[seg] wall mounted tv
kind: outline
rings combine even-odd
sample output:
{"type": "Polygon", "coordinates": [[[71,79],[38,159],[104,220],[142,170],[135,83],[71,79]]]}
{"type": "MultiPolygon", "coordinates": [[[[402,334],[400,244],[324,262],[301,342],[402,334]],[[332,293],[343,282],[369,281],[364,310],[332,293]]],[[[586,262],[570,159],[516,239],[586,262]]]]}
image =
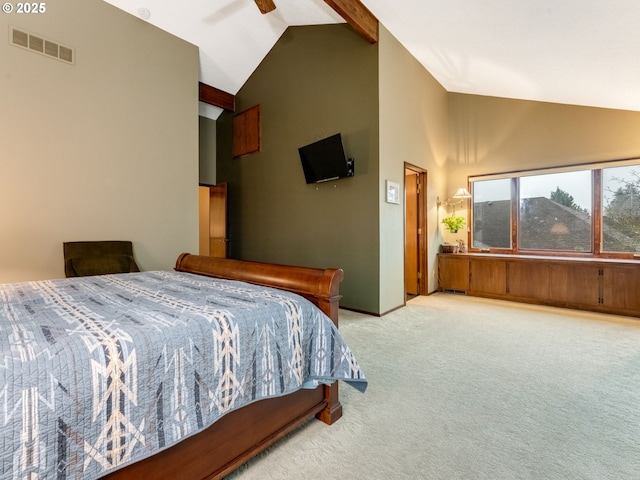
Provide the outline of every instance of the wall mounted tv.
{"type": "Polygon", "coordinates": [[[342,141],[341,134],[339,133],[299,148],[299,152],[306,182],[308,184],[324,182],[346,177],[350,177],[354,175],[354,160],[346,158],[342,141]]]}

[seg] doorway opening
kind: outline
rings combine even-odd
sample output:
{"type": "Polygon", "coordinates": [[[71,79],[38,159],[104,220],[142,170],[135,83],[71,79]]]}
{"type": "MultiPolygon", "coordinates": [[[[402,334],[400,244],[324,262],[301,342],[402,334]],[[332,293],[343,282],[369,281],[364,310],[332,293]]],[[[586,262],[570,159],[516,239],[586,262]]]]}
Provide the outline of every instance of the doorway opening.
{"type": "Polygon", "coordinates": [[[427,211],[426,207],[427,189],[427,171],[419,167],[405,162],[405,256],[405,300],[421,295],[428,295],[427,254],[427,211]]]}
{"type": "Polygon", "coordinates": [[[228,252],[227,201],[227,183],[222,183],[215,185],[199,185],[199,255],[223,258],[227,258],[228,252]]]}

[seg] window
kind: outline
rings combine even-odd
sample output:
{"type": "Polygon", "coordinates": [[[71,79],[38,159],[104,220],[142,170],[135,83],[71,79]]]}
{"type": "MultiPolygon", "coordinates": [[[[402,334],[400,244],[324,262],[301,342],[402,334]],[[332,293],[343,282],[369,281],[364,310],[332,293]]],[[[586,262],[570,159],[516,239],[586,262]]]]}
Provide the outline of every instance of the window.
{"type": "Polygon", "coordinates": [[[497,179],[473,183],[473,226],[472,247],[484,249],[489,248],[511,249],[511,179],[497,179]]]}
{"type": "Polygon", "coordinates": [[[471,177],[470,184],[472,194],[471,231],[471,248],[484,251],[577,256],[601,256],[627,258],[640,251],[640,159],[544,170],[471,177]]]}
{"type": "Polygon", "coordinates": [[[602,234],[602,250],[609,252],[640,252],[640,165],[634,166],[625,166],[602,169],[602,219],[603,223],[602,234]]]}
{"type": "Polygon", "coordinates": [[[520,185],[518,242],[520,249],[537,250],[550,250],[592,252],[591,213],[592,198],[591,191],[591,171],[584,171],[525,176],[519,179],[520,185]]]}

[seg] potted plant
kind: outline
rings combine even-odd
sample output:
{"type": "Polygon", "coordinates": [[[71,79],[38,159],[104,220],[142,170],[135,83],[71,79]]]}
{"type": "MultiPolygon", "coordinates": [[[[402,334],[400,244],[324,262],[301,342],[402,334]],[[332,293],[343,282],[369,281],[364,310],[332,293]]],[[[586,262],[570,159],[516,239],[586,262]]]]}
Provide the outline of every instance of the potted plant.
{"type": "MultiPolygon", "coordinates": [[[[441,222],[445,225],[447,230],[452,233],[456,233],[466,225],[466,221],[463,217],[455,215],[453,212],[450,216],[443,218],[441,222]]],[[[441,246],[443,253],[458,253],[459,245],[457,244],[452,244],[446,243],[441,246]]]]}
{"type": "Polygon", "coordinates": [[[457,233],[460,229],[464,227],[466,223],[464,217],[458,216],[454,213],[448,217],[443,218],[442,223],[446,225],[447,230],[448,230],[452,233],[457,233]]]}

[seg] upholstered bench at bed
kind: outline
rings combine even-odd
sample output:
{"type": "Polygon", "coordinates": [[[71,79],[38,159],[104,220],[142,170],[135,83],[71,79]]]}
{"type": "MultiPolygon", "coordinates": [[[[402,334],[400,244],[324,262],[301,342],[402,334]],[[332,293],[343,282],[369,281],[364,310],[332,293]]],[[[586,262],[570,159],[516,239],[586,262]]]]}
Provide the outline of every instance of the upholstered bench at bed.
{"type": "Polygon", "coordinates": [[[67,242],[63,243],[66,277],[77,277],[106,274],[140,272],[133,256],[132,241],[79,241],[77,242],[67,242]]]}

